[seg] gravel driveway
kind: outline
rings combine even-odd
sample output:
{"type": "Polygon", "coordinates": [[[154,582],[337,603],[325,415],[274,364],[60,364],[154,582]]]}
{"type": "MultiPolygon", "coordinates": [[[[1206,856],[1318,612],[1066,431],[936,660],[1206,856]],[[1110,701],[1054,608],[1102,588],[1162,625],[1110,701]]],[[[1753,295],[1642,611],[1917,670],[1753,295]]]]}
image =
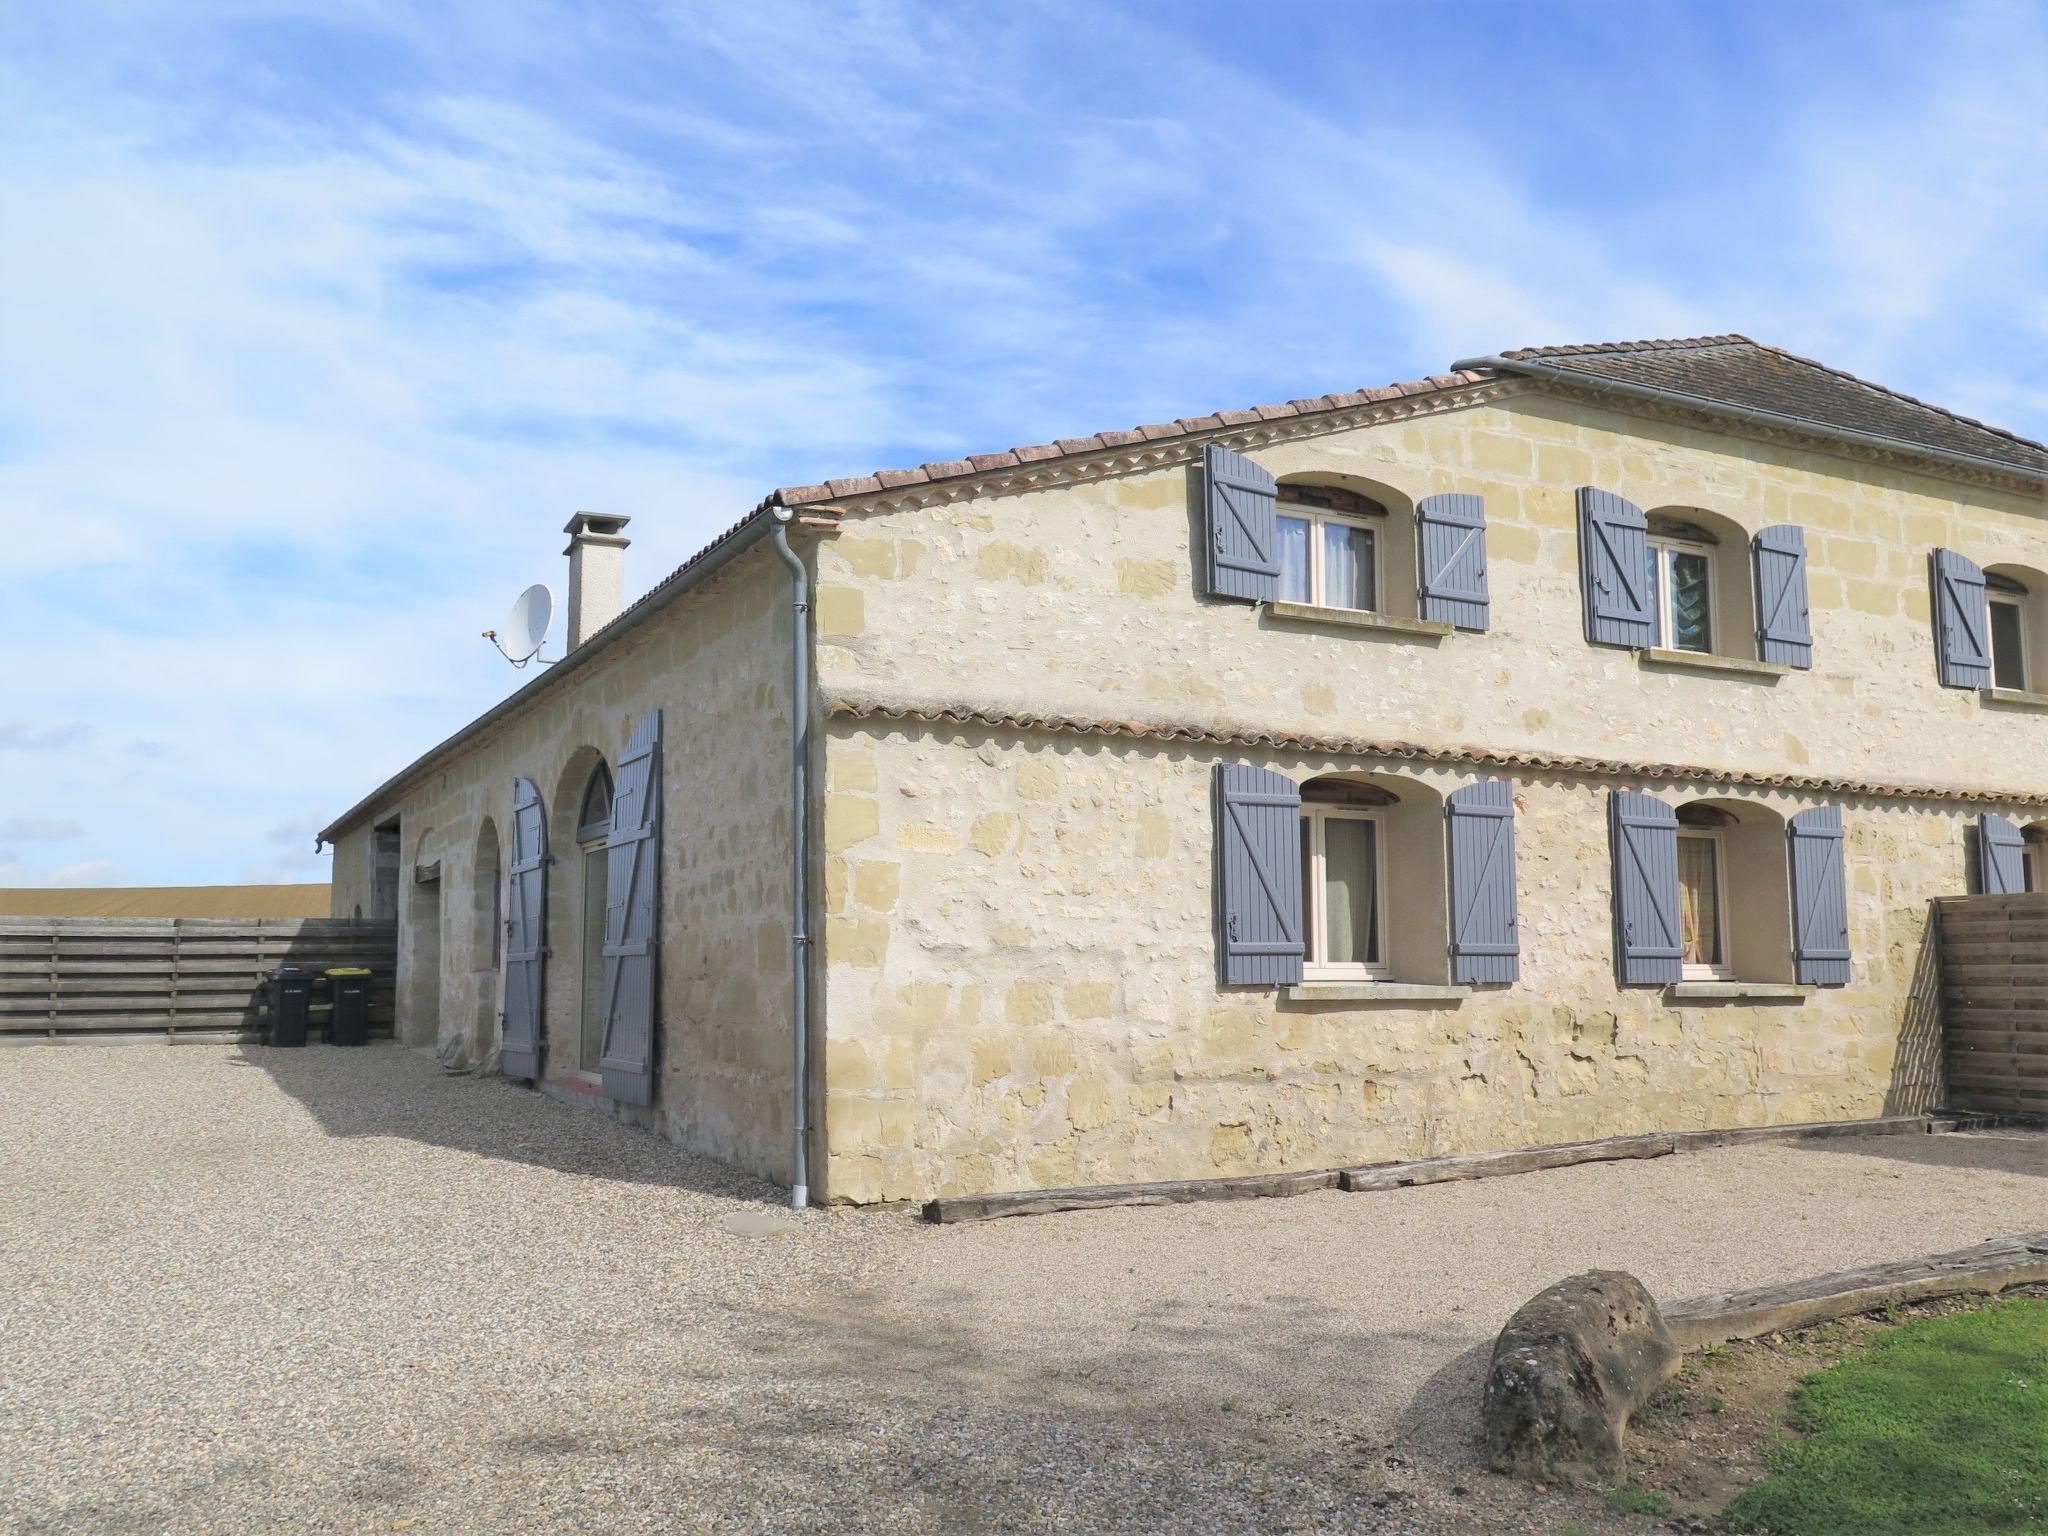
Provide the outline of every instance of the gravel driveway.
{"type": "Polygon", "coordinates": [[[1630,1268],[1665,1298],[1926,1252],[2041,1225],[2048,1136],[2007,1132],[1740,1149],[1384,1194],[1097,1212],[934,1230],[893,1212],[771,1220],[778,1193],[645,1136],[499,1081],[444,1076],[432,1061],[387,1045],[356,1052],[169,1045],[0,1050],[0,1531],[832,1532],[1527,1531],[1644,1529],[1577,1495],[1529,1493],[1471,1468],[1464,1443],[1482,1350],[1512,1308],[1554,1278],[1595,1264],[1630,1268]]]}

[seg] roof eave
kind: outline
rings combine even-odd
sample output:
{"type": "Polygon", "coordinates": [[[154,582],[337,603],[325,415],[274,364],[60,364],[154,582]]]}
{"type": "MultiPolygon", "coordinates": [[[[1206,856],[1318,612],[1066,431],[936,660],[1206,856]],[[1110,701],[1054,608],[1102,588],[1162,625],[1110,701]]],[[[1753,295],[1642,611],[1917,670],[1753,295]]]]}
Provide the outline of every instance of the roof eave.
{"type": "Polygon", "coordinates": [[[1983,474],[1999,475],[2048,489],[2048,472],[1985,456],[1941,448],[1792,414],[1738,405],[1683,391],[1598,376],[1533,360],[1496,355],[1454,363],[1455,370],[1486,369],[1559,383],[1598,393],[1606,393],[1695,410],[1745,423],[1769,425],[1794,430],[1869,450],[1873,449],[1983,474]]]}
{"type": "Polygon", "coordinates": [[[566,676],[576,672],[663,611],[673,601],[711,577],[765,537],[773,523],[774,497],[770,497],[676,572],[657,585],[596,634],[507,697],[401,769],[317,834],[316,845],[329,844],[384,806],[442,760],[485,731],[535,699],[566,676]]]}

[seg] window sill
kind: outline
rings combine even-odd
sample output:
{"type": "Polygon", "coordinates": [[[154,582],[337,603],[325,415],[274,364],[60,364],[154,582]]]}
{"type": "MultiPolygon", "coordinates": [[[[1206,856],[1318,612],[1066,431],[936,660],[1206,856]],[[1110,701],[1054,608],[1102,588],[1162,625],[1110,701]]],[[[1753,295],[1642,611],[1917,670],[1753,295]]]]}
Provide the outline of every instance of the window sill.
{"type": "Polygon", "coordinates": [[[1987,704],[2026,710],[2048,711],[2048,693],[1993,687],[1979,689],[1980,698],[1987,704]]]}
{"type": "Polygon", "coordinates": [[[1454,1002],[1470,996],[1473,989],[1467,986],[1446,986],[1370,981],[1307,981],[1286,988],[1284,995],[1289,1002],[1364,1002],[1384,1004],[1442,1002],[1454,1002]]]}
{"type": "Polygon", "coordinates": [[[1739,1001],[1796,1001],[1811,995],[1818,989],[1810,985],[1754,982],[1694,980],[1671,984],[1665,990],[1667,998],[1676,1001],[1694,1000],[1739,1001]]]}
{"type": "Polygon", "coordinates": [[[1788,665],[1719,655],[1652,647],[1637,651],[1639,665],[1646,667],[1664,667],[1718,673],[1774,680],[1796,670],[1788,665]]]}
{"type": "Polygon", "coordinates": [[[1394,616],[1375,612],[1282,601],[1264,604],[1264,612],[1275,622],[1294,624],[1315,624],[1370,631],[1395,637],[1435,641],[1455,634],[1455,625],[1394,616]]]}

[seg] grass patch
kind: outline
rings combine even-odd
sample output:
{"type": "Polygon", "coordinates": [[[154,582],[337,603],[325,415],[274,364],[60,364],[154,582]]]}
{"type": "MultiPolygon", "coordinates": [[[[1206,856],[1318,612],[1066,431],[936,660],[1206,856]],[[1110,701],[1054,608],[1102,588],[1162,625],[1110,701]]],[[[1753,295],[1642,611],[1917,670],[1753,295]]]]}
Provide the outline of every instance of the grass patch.
{"type": "Polygon", "coordinates": [[[1608,1510],[1617,1513],[1662,1516],[1671,1513],[1672,1506],[1668,1496],[1661,1492],[1632,1486],[1621,1486],[1607,1489],[1603,1495],[1603,1502],[1608,1510]]]}
{"type": "Polygon", "coordinates": [[[1907,1324],[1879,1337],[1868,1348],[1809,1378],[1793,1397],[1791,1422],[1803,1435],[1771,1454],[1772,1474],[1734,1500],[1724,1518],[1729,1529],[1791,1536],[1978,1536],[1984,1532],[2048,1533],[2048,1300],[2022,1298],[1907,1324]]]}

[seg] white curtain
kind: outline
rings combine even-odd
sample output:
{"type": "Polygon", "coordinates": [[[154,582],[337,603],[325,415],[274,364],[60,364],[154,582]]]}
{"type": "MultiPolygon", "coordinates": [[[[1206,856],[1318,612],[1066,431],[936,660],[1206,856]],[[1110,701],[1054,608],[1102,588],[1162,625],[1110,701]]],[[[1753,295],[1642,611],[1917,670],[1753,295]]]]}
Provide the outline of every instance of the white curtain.
{"type": "Polygon", "coordinates": [[[1377,964],[1379,960],[1376,938],[1376,911],[1375,824],[1365,820],[1331,817],[1324,822],[1324,870],[1328,960],[1332,964],[1377,964]]]}
{"type": "Polygon", "coordinates": [[[1372,574],[1372,535],[1369,531],[1338,523],[1324,523],[1325,603],[1331,606],[1352,609],[1371,609],[1374,605],[1372,574]]]}
{"type": "Polygon", "coordinates": [[[1279,565],[1279,598],[1284,601],[1307,603],[1313,601],[1310,577],[1310,523],[1304,519],[1282,516],[1278,520],[1279,565]]]}
{"type": "Polygon", "coordinates": [[[1712,838],[1680,837],[1677,847],[1680,882],[1680,917],[1684,964],[1716,965],[1720,963],[1720,914],[1718,910],[1719,889],[1717,875],[1718,846],[1712,838]]]}

